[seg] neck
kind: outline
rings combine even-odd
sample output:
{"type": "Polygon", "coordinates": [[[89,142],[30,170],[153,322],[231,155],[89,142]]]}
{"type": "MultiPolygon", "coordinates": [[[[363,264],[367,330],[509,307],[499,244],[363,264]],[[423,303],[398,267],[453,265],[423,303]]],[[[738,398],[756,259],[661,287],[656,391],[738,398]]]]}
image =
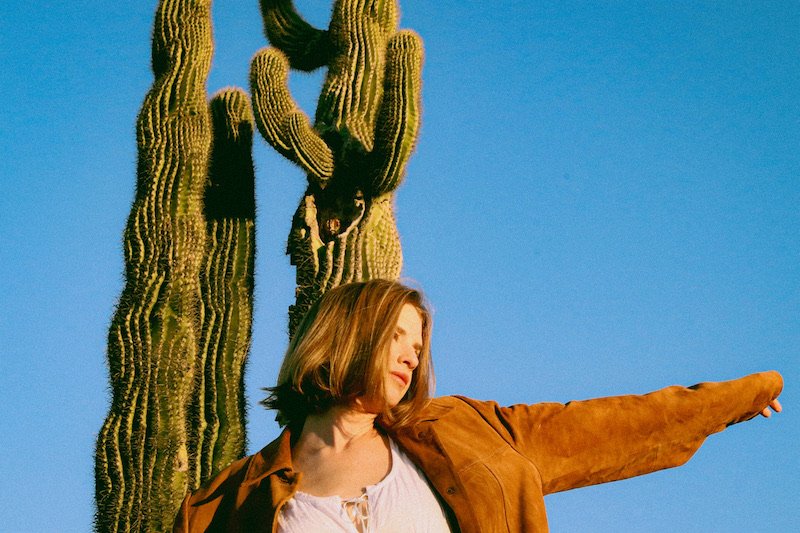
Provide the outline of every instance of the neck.
{"type": "Polygon", "coordinates": [[[309,415],[306,419],[297,446],[302,447],[309,451],[317,451],[326,448],[338,451],[345,449],[357,442],[381,436],[375,426],[376,414],[362,411],[350,407],[334,406],[323,413],[309,415]]]}

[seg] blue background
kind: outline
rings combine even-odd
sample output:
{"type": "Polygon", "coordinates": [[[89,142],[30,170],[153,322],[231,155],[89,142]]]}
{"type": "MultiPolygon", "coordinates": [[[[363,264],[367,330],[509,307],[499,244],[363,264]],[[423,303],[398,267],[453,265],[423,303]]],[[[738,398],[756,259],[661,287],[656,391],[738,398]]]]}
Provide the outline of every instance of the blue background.
{"type": "MultiPolygon", "coordinates": [[[[773,367],[785,374],[784,415],[742,424],[713,437],[685,467],[626,481],[550,496],[546,499],[552,531],[800,531],[799,399],[800,293],[800,5],[797,1],[657,2],[511,2],[402,0],[402,27],[414,28],[425,40],[422,131],[396,204],[405,257],[404,275],[424,287],[435,309],[434,353],[440,394],[459,393],[505,403],[567,400],[653,390],[668,385],[727,379],[773,367]]],[[[5,101],[0,111],[0,410],[0,531],[88,531],[93,514],[93,445],[109,402],[105,354],[107,327],[124,280],[121,237],[135,186],[135,117],[150,83],[150,36],[155,2],[3,2],[0,6],[0,86],[5,101]]],[[[260,388],[273,384],[285,344],[286,308],[293,301],[294,273],[283,251],[291,217],[303,190],[304,174],[256,138],[258,255],[254,337],[247,378],[251,452],[278,434],[272,414],[259,408],[260,388]]],[[[257,1],[217,0],[213,7],[216,49],[208,93],[228,85],[247,87],[248,62],[265,43],[257,1]]],[[[290,85],[301,106],[312,116],[323,74],[292,74],[290,85]]],[[[296,0],[297,8],[318,26],[327,25],[328,1],[296,0]]]]}

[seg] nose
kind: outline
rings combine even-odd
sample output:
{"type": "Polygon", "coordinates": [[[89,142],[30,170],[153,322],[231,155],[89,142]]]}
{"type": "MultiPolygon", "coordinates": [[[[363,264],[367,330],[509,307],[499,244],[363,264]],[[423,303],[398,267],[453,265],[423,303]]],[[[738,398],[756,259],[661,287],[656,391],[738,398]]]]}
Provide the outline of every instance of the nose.
{"type": "Polygon", "coordinates": [[[403,348],[400,354],[399,362],[405,365],[408,369],[413,371],[419,364],[419,358],[413,346],[407,345],[402,347],[403,348]]]}

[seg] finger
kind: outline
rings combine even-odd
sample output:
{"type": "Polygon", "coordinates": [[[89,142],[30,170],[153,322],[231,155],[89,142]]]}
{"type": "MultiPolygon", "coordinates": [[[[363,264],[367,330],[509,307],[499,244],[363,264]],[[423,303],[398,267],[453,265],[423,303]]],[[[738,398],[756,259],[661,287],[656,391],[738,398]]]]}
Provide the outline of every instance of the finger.
{"type": "Polygon", "coordinates": [[[776,412],[780,412],[782,411],[782,407],[780,403],[777,399],[773,399],[770,403],[770,407],[776,412]]]}
{"type": "Polygon", "coordinates": [[[768,408],[770,407],[766,407],[759,413],[766,418],[772,417],[771,416],[771,410],[768,408]]]}

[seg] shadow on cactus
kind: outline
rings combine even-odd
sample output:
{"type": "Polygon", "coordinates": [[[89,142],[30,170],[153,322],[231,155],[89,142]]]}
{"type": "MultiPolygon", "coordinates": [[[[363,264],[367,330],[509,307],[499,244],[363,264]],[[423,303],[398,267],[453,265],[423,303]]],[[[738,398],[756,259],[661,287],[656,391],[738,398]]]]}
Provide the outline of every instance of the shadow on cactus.
{"type": "Polygon", "coordinates": [[[261,0],[265,31],[272,46],[259,51],[252,61],[250,76],[255,121],[262,136],[281,154],[302,168],[307,174],[308,186],[293,219],[286,251],[296,268],[297,286],[296,303],[289,310],[290,336],[309,306],[325,291],[346,282],[376,278],[397,279],[402,268],[402,254],[393,211],[393,191],[398,187],[415,144],[420,122],[420,93],[423,50],[421,39],[411,30],[398,30],[399,9],[395,0],[336,0],[328,30],[315,29],[301,18],[290,0],[261,0]],[[324,66],[328,68],[313,124],[292,99],[286,84],[290,69],[309,71],[324,66]]]}

